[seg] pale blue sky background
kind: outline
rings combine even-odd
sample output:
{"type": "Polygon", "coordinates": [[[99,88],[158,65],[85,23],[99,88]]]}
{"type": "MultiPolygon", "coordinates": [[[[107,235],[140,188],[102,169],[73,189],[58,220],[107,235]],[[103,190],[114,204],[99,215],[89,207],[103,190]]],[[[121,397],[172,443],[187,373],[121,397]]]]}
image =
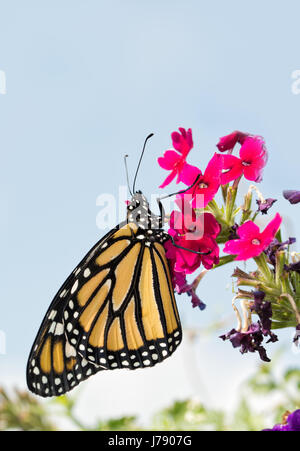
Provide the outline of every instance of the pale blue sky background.
{"type": "MultiPolygon", "coordinates": [[[[40,322],[53,296],[71,270],[103,233],[96,228],[96,197],[103,192],[117,194],[119,184],[125,184],[123,154],[130,153],[129,166],[133,174],[144,138],[150,132],[156,133],[149,145],[139,176],[138,185],[147,195],[158,191],[158,186],[166,175],[156,164],[156,158],[170,146],[170,132],[180,126],[193,128],[195,147],[189,161],[203,168],[214,151],[218,138],[236,129],[264,135],[270,155],[261,188],[266,196],[280,199],[272,210],[288,215],[289,229],[299,238],[300,207],[291,206],[280,197],[284,188],[299,188],[299,127],[300,97],[291,93],[291,72],[300,68],[299,51],[299,28],[300,6],[298,1],[275,2],[268,0],[261,2],[179,0],[167,1],[35,0],[5,2],[0,0],[0,69],[6,72],[7,95],[0,95],[0,138],[1,160],[0,170],[1,234],[1,305],[0,328],[7,334],[7,356],[0,356],[0,381],[25,383],[24,371],[27,357],[40,322]]],[[[206,312],[192,310],[187,299],[179,296],[178,303],[185,326],[205,326],[221,312],[229,316],[231,299],[230,280],[231,266],[208,276],[201,287],[200,296],[209,304],[206,312]]],[[[212,363],[206,377],[221,370],[225,380],[231,377],[232,368],[245,373],[257,360],[256,356],[241,356],[227,344],[211,336],[203,352],[212,363]]],[[[210,366],[200,354],[201,368],[210,366]]],[[[167,382],[171,374],[166,370],[163,374],[167,382]]],[[[294,364],[297,357],[290,355],[294,364]]]]}

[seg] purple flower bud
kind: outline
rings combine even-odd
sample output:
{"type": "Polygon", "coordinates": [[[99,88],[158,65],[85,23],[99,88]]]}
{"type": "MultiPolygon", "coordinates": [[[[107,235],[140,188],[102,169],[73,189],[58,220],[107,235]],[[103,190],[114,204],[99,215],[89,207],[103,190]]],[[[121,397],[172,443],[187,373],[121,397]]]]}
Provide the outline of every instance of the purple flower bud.
{"type": "Polygon", "coordinates": [[[206,308],[206,304],[203,302],[201,300],[196,294],[192,287],[191,289],[186,291],[186,293],[189,295],[187,296],[191,296],[192,305],[195,309],[195,307],[199,307],[200,310],[204,310],[206,308]]]}
{"type": "Polygon", "coordinates": [[[187,295],[191,297],[191,300],[193,308],[198,307],[199,307],[200,310],[204,310],[206,308],[206,304],[203,302],[201,300],[197,295],[195,291],[196,289],[194,282],[190,284],[187,283],[186,277],[185,273],[180,273],[176,272],[175,275],[175,288],[178,294],[187,293],[187,295]]]}
{"type": "Polygon", "coordinates": [[[288,246],[292,245],[296,242],[296,238],[292,237],[289,238],[289,239],[284,242],[280,242],[275,238],[268,247],[264,251],[273,266],[275,267],[276,261],[276,253],[283,250],[288,246]]]}
{"type": "Polygon", "coordinates": [[[283,194],[284,198],[288,200],[291,204],[296,204],[300,202],[300,191],[292,190],[286,190],[282,192],[284,193],[283,194]]]}
{"type": "Polygon", "coordinates": [[[237,231],[239,227],[239,225],[235,223],[229,230],[229,234],[228,239],[229,240],[239,239],[239,237],[237,233],[237,231]]]}
{"type": "Polygon", "coordinates": [[[300,431],[300,409],[298,409],[291,413],[290,412],[286,412],[283,417],[283,421],[281,424],[277,424],[271,429],[266,429],[263,431],[300,431]]]}
{"type": "Polygon", "coordinates": [[[298,345],[300,336],[300,324],[298,324],[295,329],[296,329],[296,331],[295,335],[293,339],[293,344],[294,342],[297,346],[298,345]]]}
{"type": "Polygon", "coordinates": [[[263,202],[260,200],[258,200],[256,201],[258,205],[258,211],[259,211],[263,214],[267,214],[268,212],[268,211],[277,200],[277,199],[268,198],[263,202]]]}
{"type": "Polygon", "coordinates": [[[262,332],[260,322],[251,324],[246,332],[240,332],[235,329],[232,330],[226,334],[219,337],[224,341],[229,339],[231,342],[233,347],[235,348],[239,347],[242,354],[249,352],[253,353],[258,352],[262,361],[271,362],[267,355],[264,347],[262,346],[263,338],[264,337],[262,332]]]}
{"type": "Polygon", "coordinates": [[[262,345],[265,336],[270,338],[266,343],[278,341],[278,338],[271,330],[272,307],[270,302],[264,300],[266,294],[262,291],[253,291],[254,302],[251,308],[259,317],[259,321],[256,323],[252,323],[248,328],[248,330],[243,332],[233,329],[226,334],[219,337],[224,341],[229,339],[231,342],[233,347],[235,348],[239,347],[242,354],[249,352],[258,352],[262,361],[270,362],[265,349],[262,345]]]}
{"type": "Polygon", "coordinates": [[[298,261],[298,262],[290,264],[291,265],[286,265],[285,264],[284,269],[289,272],[290,271],[294,271],[298,273],[299,275],[300,273],[300,261],[298,261]]]}
{"type": "Polygon", "coordinates": [[[255,291],[254,293],[253,291],[254,300],[254,304],[251,309],[253,311],[259,316],[262,326],[262,332],[266,335],[270,333],[271,326],[272,322],[271,320],[272,316],[272,310],[271,303],[266,301],[264,301],[265,295],[266,294],[262,291],[255,291]]]}

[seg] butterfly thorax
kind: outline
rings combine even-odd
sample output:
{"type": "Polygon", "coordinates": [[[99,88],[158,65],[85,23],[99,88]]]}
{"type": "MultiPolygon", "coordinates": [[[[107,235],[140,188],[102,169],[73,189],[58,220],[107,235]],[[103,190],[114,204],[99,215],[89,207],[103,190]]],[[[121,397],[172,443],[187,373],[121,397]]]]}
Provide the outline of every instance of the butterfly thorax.
{"type": "Polygon", "coordinates": [[[154,242],[159,242],[163,243],[169,239],[169,235],[163,230],[162,225],[162,217],[151,212],[148,201],[144,195],[139,191],[133,195],[131,200],[127,207],[127,223],[135,224],[138,228],[136,234],[136,238],[145,241],[145,245],[150,245],[154,242]]]}

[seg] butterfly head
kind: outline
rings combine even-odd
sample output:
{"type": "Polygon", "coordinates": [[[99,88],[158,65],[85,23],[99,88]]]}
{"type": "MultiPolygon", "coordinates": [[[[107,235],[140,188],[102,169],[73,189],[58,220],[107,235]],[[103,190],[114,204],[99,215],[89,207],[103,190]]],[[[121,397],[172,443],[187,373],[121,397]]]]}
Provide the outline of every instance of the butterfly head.
{"type": "Polygon", "coordinates": [[[150,209],[149,204],[146,198],[141,191],[136,191],[133,195],[131,200],[127,207],[127,218],[128,222],[135,223],[139,228],[144,229],[149,229],[153,228],[158,229],[160,228],[160,221],[159,223],[160,218],[152,213],[150,209]]]}
{"type": "Polygon", "coordinates": [[[146,198],[141,191],[136,191],[133,195],[130,202],[128,204],[127,208],[128,214],[129,214],[136,210],[140,210],[141,211],[140,215],[144,213],[148,214],[149,210],[149,204],[146,198]]]}

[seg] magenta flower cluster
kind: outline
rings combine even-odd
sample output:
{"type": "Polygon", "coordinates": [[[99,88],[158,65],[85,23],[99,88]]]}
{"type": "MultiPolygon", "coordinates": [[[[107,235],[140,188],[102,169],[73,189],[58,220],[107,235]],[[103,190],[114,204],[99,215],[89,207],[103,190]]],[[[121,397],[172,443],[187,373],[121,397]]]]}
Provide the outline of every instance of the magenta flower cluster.
{"type": "MultiPolygon", "coordinates": [[[[188,163],[187,158],[193,146],[192,129],[179,128],[179,132],[173,132],[171,136],[173,148],[166,151],[158,160],[159,165],[170,173],[159,188],[164,188],[176,178],[176,183],[183,182],[187,187],[182,193],[178,193],[176,202],[181,210],[171,212],[169,233],[173,238],[173,245],[170,241],[166,245],[167,255],[171,265],[174,286],[178,293],[182,293],[187,284],[185,276],[192,273],[202,265],[208,270],[219,264],[219,257],[220,251],[217,242],[217,238],[221,231],[221,226],[211,212],[195,213],[199,209],[204,209],[213,201],[220,188],[234,181],[236,185],[243,175],[247,180],[257,182],[262,181],[262,173],[267,161],[267,152],[264,140],[260,137],[237,131],[221,138],[217,146],[221,153],[214,153],[206,168],[202,170],[188,163]],[[234,147],[240,143],[239,156],[232,155],[234,147]]],[[[277,213],[275,217],[262,232],[254,222],[248,221],[236,229],[237,239],[228,239],[225,245],[224,252],[235,256],[235,260],[246,260],[257,256],[263,252],[274,239],[282,220],[281,216],[277,213]]],[[[259,207],[264,214],[276,200],[268,199],[268,203],[259,207]]],[[[197,305],[194,292],[193,297],[193,306],[197,305]]]]}

